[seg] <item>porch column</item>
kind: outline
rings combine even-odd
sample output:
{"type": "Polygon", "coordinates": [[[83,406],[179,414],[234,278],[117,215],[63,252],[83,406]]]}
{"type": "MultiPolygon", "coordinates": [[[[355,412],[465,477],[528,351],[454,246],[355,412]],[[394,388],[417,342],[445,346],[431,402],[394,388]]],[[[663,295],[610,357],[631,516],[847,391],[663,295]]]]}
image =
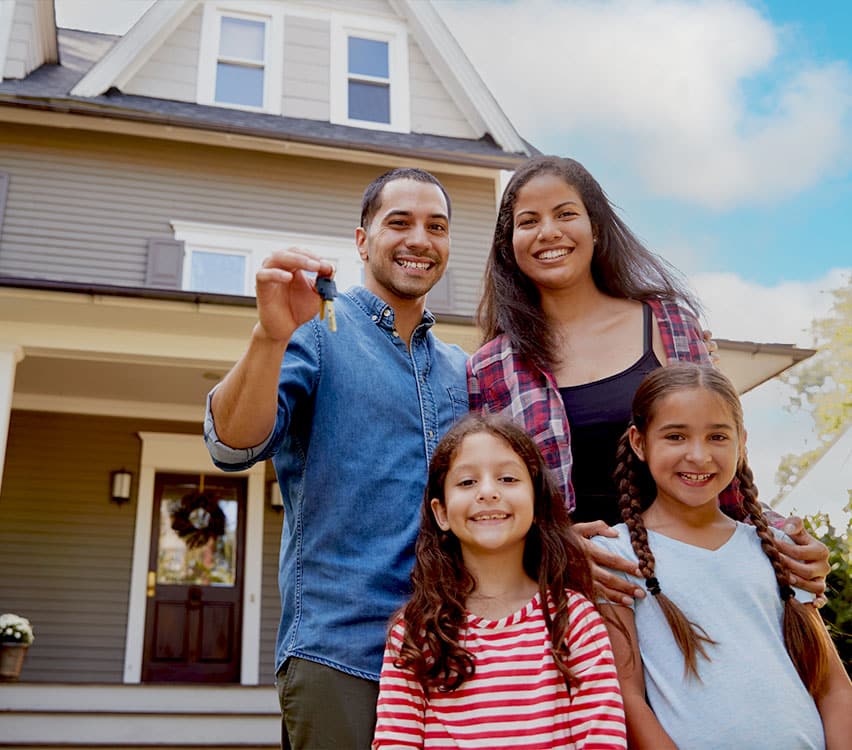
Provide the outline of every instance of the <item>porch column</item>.
{"type": "Polygon", "coordinates": [[[23,350],[18,344],[0,343],[0,488],[2,488],[2,482],[12,401],[16,368],[17,364],[24,356],[23,350]]]}

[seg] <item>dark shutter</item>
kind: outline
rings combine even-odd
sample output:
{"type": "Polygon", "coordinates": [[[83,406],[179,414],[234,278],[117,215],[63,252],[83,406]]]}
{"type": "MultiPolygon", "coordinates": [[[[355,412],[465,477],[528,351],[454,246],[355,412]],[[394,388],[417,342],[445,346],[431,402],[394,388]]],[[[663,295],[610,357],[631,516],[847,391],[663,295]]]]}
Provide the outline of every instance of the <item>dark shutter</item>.
{"type": "Polygon", "coordinates": [[[0,234],[2,234],[6,202],[10,180],[10,175],[4,172],[0,172],[0,234]]]}
{"type": "Polygon", "coordinates": [[[148,242],[148,248],[145,285],[150,287],[180,289],[182,284],[184,249],[184,241],[170,239],[150,238],[148,242]]]}

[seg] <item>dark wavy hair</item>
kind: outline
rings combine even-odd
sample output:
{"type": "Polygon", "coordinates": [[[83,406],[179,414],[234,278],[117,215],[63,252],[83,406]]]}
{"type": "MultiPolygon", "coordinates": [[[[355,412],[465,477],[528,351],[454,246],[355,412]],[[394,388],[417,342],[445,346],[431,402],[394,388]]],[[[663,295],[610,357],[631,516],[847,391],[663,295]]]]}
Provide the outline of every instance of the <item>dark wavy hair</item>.
{"type": "Polygon", "coordinates": [[[420,530],[415,549],[415,563],[411,578],[414,594],[393,620],[403,619],[406,634],[395,666],[411,670],[425,689],[454,690],[475,673],[474,657],[460,644],[460,634],[466,622],[466,600],[475,589],[475,580],[464,565],[459,539],[439,527],[431,508],[432,497],[445,504],[445,479],[465,438],[476,433],[488,433],[506,442],[525,464],[532,480],[534,495],[534,521],[526,537],[523,561],[525,571],[538,585],[555,663],[570,686],[574,681],[567,667],[568,589],[581,593],[594,601],[590,568],[579,538],[574,531],[560,491],[536,445],[526,432],[504,416],[470,414],[459,421],[439,443],[431,461],[428,481],[421,510],[420,530]],[[554,607],[554,615],[548,609],[548,596],[554,607]]]}
{"type": "Polygon", "coordinates": [[[514,212],[519,190],[534,178],[544,174],[557,175],[578,193],[589,215],[597,241],[594,250],[591,269],[595,284],[603,292],[613,297],[640,300],[656,298],[682,303],[699,317],[701,307],[688,290],[678,271],[663,259],[646,248],[618,215],[601,186],[581,163],[569,158],[542,155],[531,158],[513,174],[502,196],[485,273],[484,290],[477,312],[477,321],[486,343],[501,334],[507,335],[516,351],[528,361],[545,371],[550,370],[559,359],[553,332],[541,309],[540,295],[536,285],[518,268],[513,247],[514,212]]]}
{"type": "MultiPolygon", "coordinates": [[[[783,627],[785,646],[804,684],[812,695],[819,695],[828,678],[829,660],[833,647],[817,610],[798,601],[790,584],[790,573],[783,561],[775,539],[758,498],[758,491],[744,453],[739,458],[736,473],[747,518],[756,528],[762,549],[771,563],[777,582],[779,595],[784,602],[783,627]]],[[[630,532],[632,546],[639,560],[639,567],[647,588],[661,608],[684,657],[686,673],[698,677],[698,655],[709,659],[708,648],[716,642],[699,625],[691,621],[662,591],[663,584],[655,576],[655,560],[641,514],[651,505],[656,495],[656,487],[647,465],[636,456],[630,444],[627,430],[619,441],[615,478],[619,494],[622,517],[630,532]]],[[[677,391],[702,388],[720,397],[730,410],[738,435],[744,435],[743,412],[737,392],[728,378],[714,367],[687,363],[677,363],[651,372],[642,381],[633,400],[632,421],[638,431],[644,435],[660,400],[677,391]]]]}
{"type": "Polygon", "coordinates": [[[382,191],[389,182],[405,179],[413,180],[418,182],[434,184],[442,191],[447,207],[447,220],[451,219],[451,200],[446,190],[440,181],[433,174],[418,168],[405,167],[407,168],[396,168],[386,172],[373,180],[365,189],[362,199],[359,227],[368,228],[380,204],[382,191]]]}

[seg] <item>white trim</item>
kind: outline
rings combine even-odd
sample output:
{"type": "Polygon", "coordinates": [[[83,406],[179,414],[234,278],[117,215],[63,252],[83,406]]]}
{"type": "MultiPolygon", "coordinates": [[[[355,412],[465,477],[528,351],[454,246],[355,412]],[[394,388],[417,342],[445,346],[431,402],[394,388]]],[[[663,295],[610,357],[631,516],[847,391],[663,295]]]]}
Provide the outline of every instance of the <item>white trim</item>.
{"type": "Polygon", "coordinates": [[[408,44],[408,30],[402,23],[372,16],[362,17],[333,13],[330,20],[330,119],[332,123],[370,129],[410,133],[410,98],[408,44]],[[348,83],[349,79],[347,41],[350,36],[387,42],[389,59],[390,109],[390,124],[361,120],[350,119],[348,115],[348,83]]]}
{"type": "Polygon", "coordinates": [[[265,230],[229,225],[209,224],[175,219],[170,222],[176,239],[184,241],[185,246],[183,280],[182,287],[188,290],[193,252],[199,250],[216,252],[245,254],[248,258],[244,294],[254,295],[254,278],[264,259],[274,251],[291,247],[299,247],[311,251],[335,264],[338,290],[342,291],[353,285],[362,283],[362,263],[357,253],[354,240],[327,235],[265,230]]]}
{"type": "Polygon", "coordinates": [[[140,19],[89,71],[70,92],[73,96],[88,97],[100,96],[112,86],[123,87],[150,58],[168,37],[190,14],[195,8],[199,0],[171,0],[167,3],[161,0],[153,4],[140,19]]]}
{"type": "Polygon", "coordinates": [[[16,0],[0,0],[0,81],[4,80],[6,64],[6,60],[14,22],[15,8],[16,0]]]}
{"type": "Polygon", "coordinates": [[[24,354],[22,347],[16,344],[0,342],[0,486],[2,486],[3,471],[4,467],[10,417],[14,395],[14,386],[16,369],[24,354]]]}
{"type": "MultiPolygon", "coordinates": [[[[140,683],[144,644],[146,597],[146,582],[149,558],[155,475],[157,471],[170,471],[214,474],[222,472],[215,468],[200,436],[165,433],[141,432],[142,450],[140,462],[127,624],[123,683],[140,683]]],[[[248,476],[242,615],[241,674],[240,682],[244,685],[257,685],[259,680],[259,659],[262,553],[261,539],[263,526],[265,464],[259,463],[247,471],[231,473],[233,476],[248,476]]]]}
{"type": "Polygon", "coordinates": [[[408,22],[410,30],[439,79],[462,112],[474,128],[489,133],[500,147],[509,152],[530,155],[530,150],[479,75],[431,3],[426,0],[388,0],[391,7],[408,22]]]}
{"type": "Polygon", "coordinates": [[[49,394],[17,393],[13,395],[11,408],[17,410],[132,418],[164,420],[197,423],[203,422],[205,408],[203,404],[192,406],[180,404],[105,399],[85,397],[72,397],[49,394]]]}
{"type": "Polygon", "coordinates": [[[199,104],[281,115],[283,83],[284,33],[284,8],[278,4],[245,0],[207,0],[204,5],[198,61],[197,100],[199,104]],[[215,92],[222,16],[261,22],[265,23],[265,37],[263,71],[263,102],[260,107],[216,101],[215,92]]]}

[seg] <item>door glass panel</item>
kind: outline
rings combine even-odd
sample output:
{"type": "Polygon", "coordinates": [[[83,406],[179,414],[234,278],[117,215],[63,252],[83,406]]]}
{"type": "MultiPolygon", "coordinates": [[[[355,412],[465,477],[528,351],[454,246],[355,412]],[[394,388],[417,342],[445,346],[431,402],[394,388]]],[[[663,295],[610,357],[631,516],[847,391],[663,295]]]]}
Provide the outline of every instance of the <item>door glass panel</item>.
{"type": "Polygon", "coordinates": [[[164,487],[160,505],[159,541],[157,565],[157,584],[220,586],[234,587],[236,581],[237,557],[237,529],[238,503],[234,488],[209,487],[202,493],[198,493],[198,486],[183,484],[172,484],[164,487]]]}

